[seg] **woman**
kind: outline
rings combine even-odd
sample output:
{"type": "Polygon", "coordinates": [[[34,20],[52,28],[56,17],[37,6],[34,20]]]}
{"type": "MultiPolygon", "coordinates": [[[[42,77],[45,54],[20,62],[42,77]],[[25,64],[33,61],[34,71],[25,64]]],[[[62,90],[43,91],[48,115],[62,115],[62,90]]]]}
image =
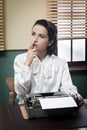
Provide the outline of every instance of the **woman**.
{"type": "Polygon", "coordinates": [[[77,89],[73,84],[71,80],[71,79],[67,63],[64,59],[60,59],[57,55],[57,29],[55,25],[51,22],[44,19],[40,19],[42,20],[37,20],[33,26],[32,30],[30,43],[29,46],[27,53],[17,55],[14,61],[14,67],[15,85],[15,90],[17,94],[17,96],[20,102],[22,103],[23,100],[22,100],[27,93],[40,93],[53,92],[62,91],[70,95],[78,96],[77,97],[79,105],[80,104],[82,104],[83,100],[83,99],[79,93],[78,93],[77,89]]]}

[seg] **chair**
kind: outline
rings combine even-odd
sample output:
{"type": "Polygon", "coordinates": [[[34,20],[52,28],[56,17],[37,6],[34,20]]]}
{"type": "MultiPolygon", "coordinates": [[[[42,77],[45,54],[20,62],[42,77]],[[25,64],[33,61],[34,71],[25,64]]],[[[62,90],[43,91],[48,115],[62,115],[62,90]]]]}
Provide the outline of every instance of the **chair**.
{"type": "Polygon", "coordinates": [[[16,96],[16,94],[14,90],[14,78],[12,77],[8,77],[6,78],[6,82],[9,92],[9,104],[14,104],[14,100],[16,96]]]}

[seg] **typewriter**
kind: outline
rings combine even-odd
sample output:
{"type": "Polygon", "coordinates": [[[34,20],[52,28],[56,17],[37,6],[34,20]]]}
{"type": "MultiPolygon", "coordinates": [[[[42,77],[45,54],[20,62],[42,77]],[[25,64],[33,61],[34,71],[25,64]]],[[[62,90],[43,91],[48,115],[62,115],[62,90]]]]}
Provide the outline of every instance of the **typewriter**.
{"type": "MultiPolygon", "coordinates": [[[[75,115],[76,115],[78,108],[78,106],[74,98],[72,97],[73,99],[76,104],[74,105],[76,106],[72,106],[64,107],[65,102],[64,104],[63,102],[63,108],[62,106],[57,108],[56,106],[56,108],[52,106],[52,108],[43,108],[45,109],[41,108],[44,106],[41,105],[41,101],[45,100],[45,101],[47,104],[44,105],[48,105],[48,104],[46,101],[50,99],[56,100],[55,99],[61,102],[60,99],[63,99],[61,100],[68,98],[69,100],[69,96],[71,99],[71,95],[70,97],[68,94],[61,92],[55,92],[53,93],[42,93],[30,94],[26,94],[25,99],[24,97],[24,102],[26,110],[29,116],[29,119],[38,118],[45,117],[60,118],[64,118],[71,117],[75,115]]],[[[52,101],[51,105],[53,103],[52,101]]]]}

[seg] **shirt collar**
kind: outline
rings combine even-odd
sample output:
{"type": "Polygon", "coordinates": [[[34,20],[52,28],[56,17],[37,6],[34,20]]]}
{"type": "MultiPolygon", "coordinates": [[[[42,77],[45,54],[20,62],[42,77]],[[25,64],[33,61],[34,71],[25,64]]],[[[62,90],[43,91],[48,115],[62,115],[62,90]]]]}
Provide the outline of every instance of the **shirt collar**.
{"type": "Polygon", "coordinates": [[[48,60],[49,56],[48,54],[43,60],[42,63],[38,57],[35,57],[32,64],[32,68],[33,74],[37,74],[39,71],[42,64],[43,64],[48,60]]]}

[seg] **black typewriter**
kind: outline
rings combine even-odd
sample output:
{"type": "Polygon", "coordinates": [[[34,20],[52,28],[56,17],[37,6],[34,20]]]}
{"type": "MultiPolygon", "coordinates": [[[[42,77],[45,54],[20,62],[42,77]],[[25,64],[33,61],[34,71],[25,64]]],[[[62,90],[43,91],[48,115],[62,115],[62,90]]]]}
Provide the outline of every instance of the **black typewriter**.
{"type": "Polygon", "coordinates": [[[45,109],[43,110],[39,99],[42,98],[40,99],[44,98],[42,99],[47,98],[58,98],[65,97],[69,97],[69,95],[65,93],[61,92],[55,92],[53,93],[40,93],[30,94],[26,94],[26,95],[24,99],[24,101],[25,107],[28,113],[30,119],[36,118],[47,117],[63,118],[64,116],[64,118],[69,117],[76,115],[76,113],[78,109],[78,104],[77,107],[64,108],[54,109],[45,109]]]}

